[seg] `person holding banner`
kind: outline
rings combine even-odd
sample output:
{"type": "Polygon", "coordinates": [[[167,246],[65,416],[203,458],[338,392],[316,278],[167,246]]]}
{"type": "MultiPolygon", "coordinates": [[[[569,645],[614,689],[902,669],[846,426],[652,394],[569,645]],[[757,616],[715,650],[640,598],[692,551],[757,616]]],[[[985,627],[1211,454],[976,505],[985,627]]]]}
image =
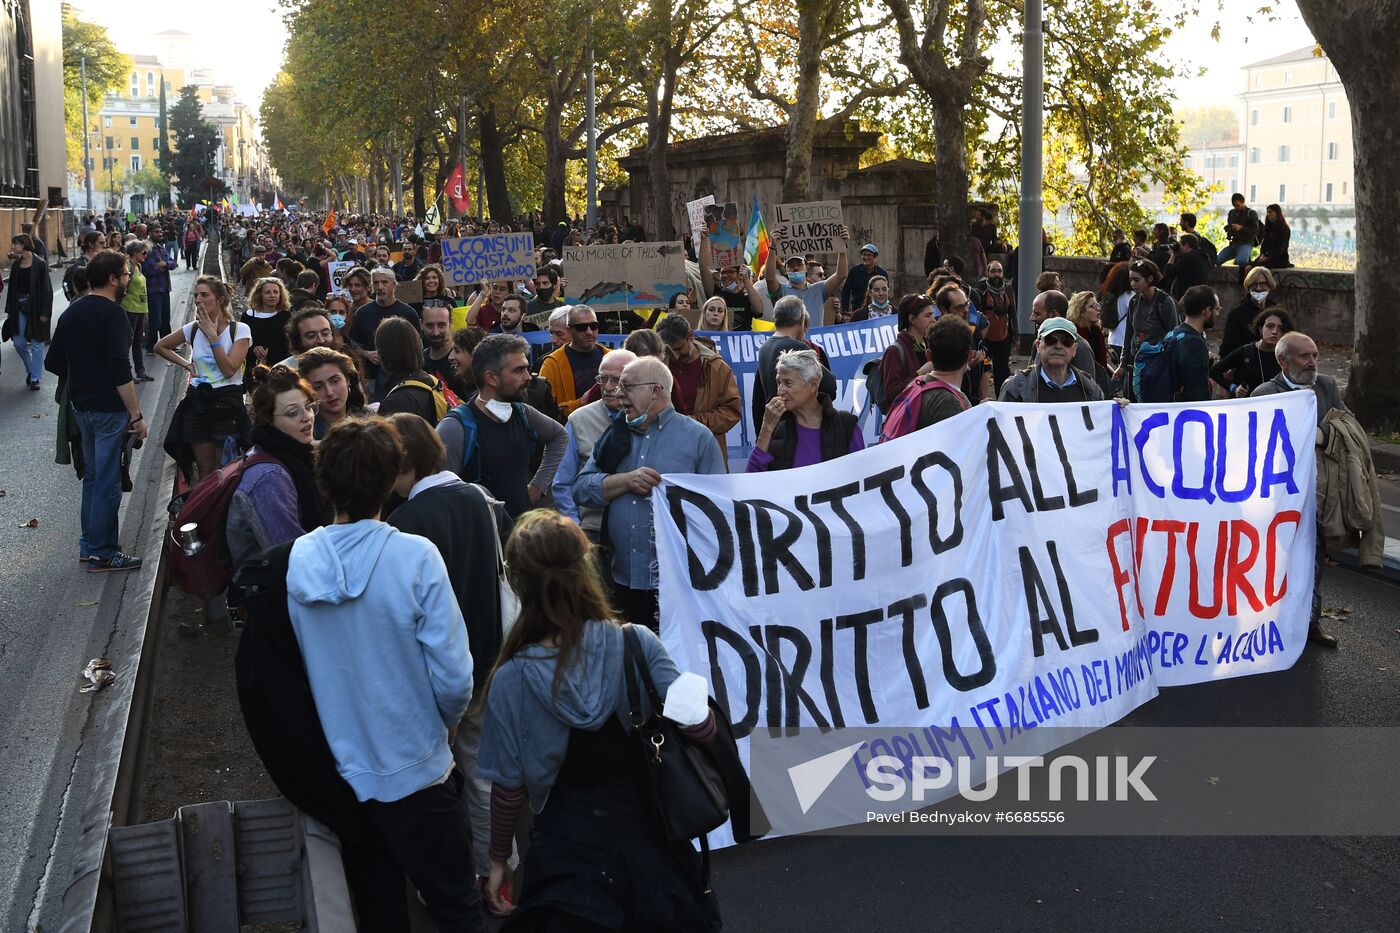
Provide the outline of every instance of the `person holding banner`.
{"type": "Polygon", "coordinates": [[[573,486],[588,457],[607,428],[622,415],[624,400],[617,388],[626,365],[638,357],[627,349],[617,349],[605,356],[596,379],[601,397],[578,408],[565,424],[567,440],[564,456],[556,473],[552,487],[555,505],[560,513],[578,522],[592,542],[598,543],[601,527],[602,509],[580,508],[573,503],[573,486]]]}
{"type": "Polygon", "coordinates": [[[676,412],[671,403],[674,378],[665,363],[654,357],[643,357],[625,366],[617,390],[624,400],[624,416],[606,431],[574,485],[574,502],[580,506],[604,509],[605,540],[612,550],[609,570],[614,601],[625,620],[658,631],[657,562],[653,529],[651,494],[666,473],[726,474],[725,455],[707,427],[676,412]]]}
{"type": "Polygon", "coordinates": [[[764,277],[770,294],[773,298],[795,295],[803,300],[812,319],[827,324],[824,311],[828,298],[839,296],[847,276],[849,260],[843,243],[849,236],[849,229],[842,227],[841,248],[838,253],[838,262],[836,274],[820,282],[807,283],[806,259],[800,255],[791,256],[785,261],[786,278],[782,278],[777,274],[776,251],[770,250],[764,277]]]}
{"type": "Polygon", "coordinates": [[[864,440],[855,414],[834,409],[831,397],[821,391],[821,383],[828,374],[814,350],[786,350],[778,356],[776,363],[777,395],[766,404],[761,426],[746,469],[748,473],[787,469],[825,462],[864,449],[864,440]]]}

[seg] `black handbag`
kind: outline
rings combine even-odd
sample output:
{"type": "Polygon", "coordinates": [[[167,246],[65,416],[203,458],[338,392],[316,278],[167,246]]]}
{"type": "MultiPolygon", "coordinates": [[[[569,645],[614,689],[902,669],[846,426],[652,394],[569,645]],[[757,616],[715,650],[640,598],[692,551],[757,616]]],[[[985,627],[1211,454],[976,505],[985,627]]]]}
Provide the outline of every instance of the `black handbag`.
{"type": "Polygon", "coordinates": [[[661,715],[663,701],[658,695],[637,634],[630,624],[623,627],[628,661],[625,665],[630,721],[645,775],[643,790],[669,841],[684,841],[699,837],[703,852],[707,851],[704,835],[729,820],[729,805],[724,776],[714,758],[703,747],[683,736],[680,727],[661,715]],[[650,714],[643,714],[639,700],[638,677],[639,672],[650,703],[650,714]]]}

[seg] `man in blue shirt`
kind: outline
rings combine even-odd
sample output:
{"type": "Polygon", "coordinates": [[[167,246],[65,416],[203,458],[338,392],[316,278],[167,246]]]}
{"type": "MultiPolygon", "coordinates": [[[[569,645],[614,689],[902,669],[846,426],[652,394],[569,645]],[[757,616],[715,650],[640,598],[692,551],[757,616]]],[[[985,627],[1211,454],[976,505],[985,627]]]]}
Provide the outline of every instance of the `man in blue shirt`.
{"type": "Polygon", "coordinates": [[[666,473],[725,474],[724,456],[712,433],[700,423],[675,411],[671,403],[673,378],[669,368],[657,357],[643,357],[625,366],[617,390],[623,399],[623,417],[611,426],[573,485],[573,501],[579,506],[604,509],[604,540],[611,549],[610,577],[614,603],[625,621],[659,631],[656,560],[650,495],[666,473]]]}
{"type": "Polygon", "coordinates": [[[867,287],[870,279],[877,276],[882,276],[889,280],[889,273],[876,263],[879,251],[874,243],[866,243],[860,250],[861,263],[849,271],[841,291],[842,309],[847,315],[864,304],[867,287]]]}
{"type": "Polygon", "coordinates": [[[555,474],[552,490],[556,509],[579,524],[593,543],[598,543],[603,509],[576,506],[573,499],[574,482],[589,459],[597,442],[612,423],[622,416],[624,400],[618,390],[624,368],[638,356],[624,349],[616,349],[606,355],[600,365],[596,381],[601,393],[601,399],[582,406],[570,416],[565,426],[567,441],[564,456],[555,474]]]}

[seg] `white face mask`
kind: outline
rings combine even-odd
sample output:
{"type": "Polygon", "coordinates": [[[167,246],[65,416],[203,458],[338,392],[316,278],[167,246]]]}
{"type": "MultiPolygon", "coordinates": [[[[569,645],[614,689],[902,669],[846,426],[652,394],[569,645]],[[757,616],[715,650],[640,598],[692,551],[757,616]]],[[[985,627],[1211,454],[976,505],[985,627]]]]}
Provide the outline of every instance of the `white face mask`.
{"type": "Polygon", "coordinates": [[[1251,291],[1250,295],[1256,304],[1263,305],[1269,295],[1269,291],[1251,291]]]}
{"type": "Polygon", "coordinates": [[[513,414],[514,410],[510,402],[493,399],[484,403],[488,412],[499,421],[503,423],[509,421],[513,414]]]}

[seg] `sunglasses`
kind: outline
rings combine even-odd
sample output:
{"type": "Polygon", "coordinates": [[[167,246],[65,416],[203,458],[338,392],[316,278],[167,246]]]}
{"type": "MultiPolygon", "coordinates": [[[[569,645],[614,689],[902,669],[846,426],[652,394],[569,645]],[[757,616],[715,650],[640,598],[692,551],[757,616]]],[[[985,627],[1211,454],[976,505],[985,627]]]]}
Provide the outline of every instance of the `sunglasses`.
{"type": "Polygon", "coordinates": [[[1047,346],[1059,345],[1067,347],[1074,346],[1077,342],[1075,338],[1063,331],[1055,331],[1041,338],[1041,343],[1047,346]]]}
{"type": "Polygon", "coordinates": [[[593,322],[588,322],[574,323],[570,325],[571,329],[576,332],[595,331],[599,330],[599,323],[595,321],[593,322]]]}

